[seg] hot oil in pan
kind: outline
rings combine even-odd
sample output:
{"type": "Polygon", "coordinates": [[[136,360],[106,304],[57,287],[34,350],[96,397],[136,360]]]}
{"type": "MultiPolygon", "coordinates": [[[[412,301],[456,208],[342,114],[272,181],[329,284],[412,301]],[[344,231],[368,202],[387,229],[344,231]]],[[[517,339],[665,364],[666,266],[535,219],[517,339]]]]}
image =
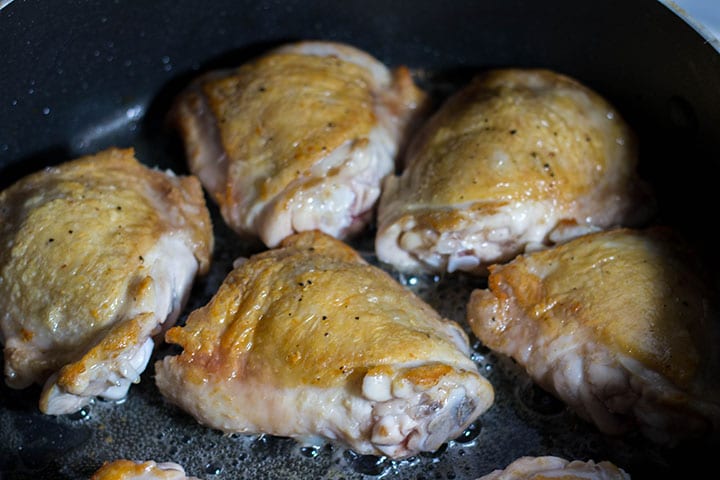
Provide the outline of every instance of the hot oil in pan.
{"type": "MultiPolygon", "coordinates": [[[[508,362],[498,359],[475,341],[473,358],[496,389],[496,403],[460,436],[442,447],[438,452],[423,454],[401,461],[362,455],[332,445],[304,446],[292,440],[270,436],[226,435],[199,425],[193,418],[173,406],[166,404],[154,385],[152,363],[173,350],[172,346],[160,347],[143,376],[141,383],[132,387],[126,400],[120,405],[96,402],[75,415],[53,418],[36,413],[37,391],[26,392],[24,405],[3,405],[0,414],[5,475],[1,478],[87,478],[106,460],[121,458],[175,461],[185,466],[187,473],[207,479],[253,478],[392,478],[424,479],[443,478],[472,479],[509,463],[518,456],[551,454],[574,458],[610,459],[629,470],[647,469],[651,452],[641,444],[606,438],[578,420],[555,401],[533,389],[527,378],[508,362]],[[634,455],[644,459],[642,466],[633,462],[634,455]]],[[[464,324],[465,302],[472,289],[480,286],[478,279],[465,276],[442,278],[397,276],[399,280],[425,299],[443,315],[464,324]]],[[[197,284],[188,309],[204,304],[221,282],[237,252],[237,241],[231,232],[220,229],[217,257],[211,273],[197,284]]],[[[658,456],[656,468],[663,466],[658,456]]],[[[3,400],[8,390],[3,386],[3,400]]]]}
{"type": "MultiPolygon", "coordinates": [[[[0,479],[86,479],[106,461],[120,458],[179,462],[189,474],[206,479],[290,479],[327,478],[474,479],[523,456],[555,455],[570,459],[610,460],[630,473],[634,479],[655,478],[689,462],[707,461],[702,457],[708,447],[664,451],[636,436],[607,437],[566,410],[562,404],[539,389],[508,359],[496,357],[474,339],[465,320],[465,306],[472,289],[486,287],[483,280],[463,275],[440,277],[410,277],[395,275],[405,286],[419,295],[446,317],[463,324],[473,342],[473,358],[497,391],[494,405],[456,439],[447,443],[437,452],[423,454],[400,461],[365,455],[361,455],[334,445],[302,445],[290,439],[269,436],[226,435],[198,424],[191,416],[164,401],[154,384],[154,361],[177,351],[175,346],[162,345],[155,352],[139,384],[132,387],[126,400],[118,405],[98,401],[74,415],[50,418],[37,412],[38,388],[15,392],[3,384],[0,388],[0,479]]],[[[111,145],[135,147],[140,161],[187,174],[179,141],[162,128],[163,101],[153,101],[145,117],[134,102],[132,115],[119,115],[127,122],[114,122],[111,128],[94,129],[103,134],[71,147],[71,156],[91,153],[111,145]]],[[[207,303],[232,266],[233,259],[263,250],[260,244],[241,241],[225,226],[214,205],[209,203],[215,228],[216,245],[210,274],[197,281],[184,314],[207,303]]],[[[438,100],[469,79],[470,72],[417,72],[416,78],[438,100]]],[[[373,231],[349,242],[371,262],[378,264],[372,252],[373,231]]]]}

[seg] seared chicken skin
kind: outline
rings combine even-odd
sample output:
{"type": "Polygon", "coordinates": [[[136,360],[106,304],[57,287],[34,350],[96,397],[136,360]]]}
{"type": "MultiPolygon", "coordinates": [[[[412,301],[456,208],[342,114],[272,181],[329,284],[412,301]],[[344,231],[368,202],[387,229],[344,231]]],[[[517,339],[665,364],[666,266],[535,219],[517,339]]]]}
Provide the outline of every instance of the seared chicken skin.
{"type": "Polygon", "coordinates": [[[344,238],[362,229],[372,217],[383,178],[393,172],[397,153],[406,131],[425,96],[414,84],[407,69],[402,67],[392,72],[371,55],[346,45],[327,42],[301,42],[276,49],[231,71],[211,72],[198,79],[178,98],[173,114],[185,143],[189,165],[220,207],[223,218],[238,234],[257,236],[269,247],[274,247],[285,237],[296,232],[317,229],[339,238],[344,238]]]}
{"type": "Polygon", "coordinates": [[[713,295],[698,274],[700,270],[690,251],[666,229],[655,228],[641,231],[618,229],[581,237],[551,249],[521,256],[508,264],[490,267],[489,290],[477,290],[472,293],[468,306],[468,319],[474,333],[487,347],[515,359],[540,386],[551,392],[605,433],[618,434],[637,428],[655,442],[673,444],[686,437],[697,436],[717,430],[720,424],[720,335],[713,295]]]}
{"type": "Polygon", "coordinates": [[[183,467],[173,462],[157,463],[153,461],[138,462],[123,459],[105,463],[89,480],[199,480],[195,477],[186,477],[183,467]]]}
{"type": "Polygon", "coordinates": [[[156,383],[164,396],[193,415],[201,423],[225,432],[266,433],[312,443],[324,438],[349,447],[360,453],[402,458],[424,451],[433,451],[456,436],[492,404],[494,391],[469,357],[468,337],[456,323],[441,318],[432,308],[377,267],[367,264],[351,247],[321,232],[305,232],[286,238],[280,247],[238,263],[208,305],[191,313],[185,326],[172,328],[166,333],[166,340],[184,347],[180,356],[168,356],[156,364],[156,383]]]}
{"type": "Polygon", "coordinates": [[[591,460],[586,462],[577,460],[571,462],[558,457],[548,456],[541,457],[522,457],[516,460],[503,470],[497,470],[476,480],[547,480],[551,479],[566,480],[630,480],[630,476],[624,471],[608,461],[604,461],[597,463],[591,460]]]}
{"type": "Polygon", "coordinates": [[[199,181],[193,177],[180,177],[143,166],[135,158],[132,150],[109,149],[103,152],[49,168],[26,177],[0,193],[0,311],[0,339],[4,345],[5,381],[12,388],[24,388],[33,383],[44,384],[39,408],[46,414],[64,414],[76,411],[96,397],[123,399],[131,383],[138,381],[154,347],[153,336],[175,321],[197,274],[208,270],[213,241],[211,223],[199,181]]]}
{"type": "Polygon", "coordinates": [[[488,265],[506,261],[528,249],[534,249],[596,229],[617,225],[633,225],[643,220],[652,209],[638,207],[647,204],[649,195],[636,176],[637,158],[633,134],[615,109],[598,95],[571,78],[546,70],[494,70],[479,77],[446,101],[410,144],[403,175],[388,177],[379,204],[376,250],[380,260],[404,272],[451,272],[459,270],[486,275],[488,265]]]}

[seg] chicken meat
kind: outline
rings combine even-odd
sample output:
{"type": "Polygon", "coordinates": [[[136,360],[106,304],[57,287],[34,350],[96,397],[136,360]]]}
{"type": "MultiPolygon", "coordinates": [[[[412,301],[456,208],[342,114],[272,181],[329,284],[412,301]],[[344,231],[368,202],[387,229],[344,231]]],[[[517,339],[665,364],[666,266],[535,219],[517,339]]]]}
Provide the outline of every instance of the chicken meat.
{"type": "Polygon", "coordinates": [[[184,468],[177,463],[171,462],[156,463],[155,461],[148,461],[140,462],[123,459],[107,462],[97,471],[93,475],[90,480],[200,480],[195,477],[187,477],[184,468]]]}
{"type": "Polygon", "coordinates": [[[488,348],[511,357],[542,387],[557,396],[582,417],[594,423],[603,433],[620,434],[636,429],[655,442],[672,445],[682,440],[714,433],[720,426],[720,337],[715,295],[692,250],[678,235],[666,228],[655,227],[645,230],[615,229],[580,237],[550,249],[520,256],[506,265],[490,267],[489,288],[474,290],[468,303],[467,314],[472,330],[488,348]]]}
{"type": "Polygon", "coordinates": [[[396,155],[424,102],[425,95],[414,83],[407,68],[400,67],[392,71],[367,53],[347,45],[329,42],[307,41],[282,46],[233,70],[209,72],[196,80],[179,96],[171,114],[184,142],[190,169],[196,174],[219,206],[225,222],[242,236],[258,236],[268,247],[273,247],[291,233],[316,229],[339,238],[345,238],[363,229],[372,218],[383,179],[394,171],[396,155]]]}
{"type": "Polygon", "coordinates": [[[39,409],[48,414],[63,414],[77,411],[97,396],[113,400],[123,399],[132,383],[138,382],[154,347],[153,337],[175,321],[197,274],[207,272],[213,243],[212,227],[200,182],[193,176],[182,177],[144,166],[135,159],[133,149],[109,149],[95,155],[84,157],[27,176],[0,193],[0,319],[0,339],[4,345],[5,383],[14,388],[24,388],[33,383],[44,384],[39,409]]]}
{"type": "Polygon", "coordinates": [[[476,480],[546,480],[550,479],[575,480],[630,480],[630,476],[625,471],[608,461],[595,462],[591,460],[586,462],[578,460],[570,461],[557,457],[552,456],[532,457],[526,456],[516,460],[503,470],[496,470],[476,480]]]}
{"type": "Polygon", "coordinates": [[[227,433],[266,434],[289,437],[310,445],[326,439],[362,453],[401,458],[436,449],[459,434],[493,403],[494,390],[470,358],[467,335],[457,323],[442,318],[435,310],[380,269],[365,262],[357,252],[339,240],[321,232],[304,232],[287,237],[279,247],[238,262],[209,304],[191,313],[185,326],[169,329],[166,340],[184,347],[180,355],[166,357],[156,363],[156,383],[163,395],[204,424],[227,433]]]}
{"type": "Polygon", "coordinates": [[[376,249],[379,259],[400,271],[436,273],[462,271],[485,275],[490,264],[507,261],[523,251],[536,249],[591,231],[618,225],[639,226],[652,212],[651,192],[636,172],[637,159],[634,135],[617,110],[596,93],[573,79],[551,71],[536,69],[498,69],[479,76],[447,100],[418,133],[409,146],[402,175],[387,177],[379,204],[376,249]]]}

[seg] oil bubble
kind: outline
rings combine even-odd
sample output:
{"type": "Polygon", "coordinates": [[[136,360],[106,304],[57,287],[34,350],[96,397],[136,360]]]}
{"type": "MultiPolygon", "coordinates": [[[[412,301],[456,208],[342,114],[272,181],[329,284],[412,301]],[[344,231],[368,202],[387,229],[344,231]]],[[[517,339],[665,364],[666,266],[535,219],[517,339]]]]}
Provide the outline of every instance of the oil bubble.
{"type": "Polygon", "coordinates": [[[136,120],[140,118],[143,112],[143,107],[140,105],[136,105],[131,107],[126,110],[126,115],[127,119],[132,120],[136,120]]]}
{"type": "Polygon", "coordinates": [[[222,466],[216,464],[211,462],[211,463],[206,464],[205,469],[205,473],[206,473],[210,475],[217,475],[221,473],[223,469],[222,470],[222,466]]]}
{"type": "Polygon", "coordinates": [[[415,276],[410,276],[406,278],[405,278],[404,282],[406,285],[413,286],[417,285],[418,281],[418,278],[415,276]]]}
{"type": "Polygon", "coordinates": [[[76,412],[69,415],[68,414],[68,419],[73,421],[77,421],[86,420],[90,418],[90,409],[87,405],[76,412]]]}
{"type": "Polygon", "coordinates": [[[479,363],[483,362],[485,360],[485,356],[477,352],[472,352],[471,354],[471,358],[474,362],[479,363]]]}
{"type": "Polygon", "coordinates": [[[315,446],[307,446],[305,447],[301,447],[299,451],[301,456],[308,458],[316,458],[319,454],[319,448],[315,446]]]}
{"type": "Polygon", "coordinates": [[[344,454],[344,458],[352,469],[357,473],[364,475],[377,476],[382,475],[390,466],[387,457],[371,455],[360,455],[348,449],[344,454]]]}
{"type": "Polygon", "coordinates": [[[468,444],[473,442],[478,436],[482,430],[482,426],[480,422],[475,422],[469,426],[456,438],[453,440],[457,443],[464,444],[468,444]]]}

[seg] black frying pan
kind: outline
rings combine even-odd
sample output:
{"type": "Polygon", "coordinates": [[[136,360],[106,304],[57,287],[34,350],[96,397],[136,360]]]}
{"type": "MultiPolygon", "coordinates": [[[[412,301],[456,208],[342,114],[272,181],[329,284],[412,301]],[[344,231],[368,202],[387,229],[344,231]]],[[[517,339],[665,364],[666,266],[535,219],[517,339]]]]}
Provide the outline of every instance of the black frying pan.
{"type": "MultiPolygon", "coordinates": [[[[720,54],[678,16],[657,1],[458,0],[434,1],[259,1],[119,0],[69,1],[15,0],[0,11],[0,189],[37,169],[111,146],[134,146],[141,161],[187,174],[180,142],[165,126],[165,114],[174,95],[201,71],[235,65],[281,42],[311,38],[344,41],[368,51],[390,65],[407,64],[438,101],[481,70],[498,66],[546,67],[571,75],[594,88],[616,105],[640,136],[642,175],[651,180],[660,199],[661,218],[694,241],[713,269],[720,265],[708,228],[714,225],[715,181],[712,173],[720,160],[720,54]]],[[[180,462],[190,474],[206,478],[371,478],[376,477],[473,479],[524,455],[558,455],[570,459],[612,460],[637,479],[686,476],[689,465],[712,468],[720,443],[715,439],[664,450],[632,435],[620,438],[606,437],[564,410],[563,406],[533,386],[510,364],[478,347],[477,358],[497,390],[497,402],[470,430],[438,452],[398,462],[355,454],[337,447],[302,449],[292,440],[273,437],[226,436],[196,424],[187,414],[165,404],[154,386],[152,365],[120,406],[99,402],[70,417],[45,417],[37,411],[38,388],[16,391],[0,386],[0,479],[86,479],[106,460],[121,458],[180,462]]],[[[206,302],[236,256],[260,250],[257,244],[241,243],[226,229],[213,208],[218,242],[212,274],[197,284],[187,311],[206,302]]],[[[440,280],[422,279],[413,287],[446,316],[463,322],[465,299],[478,280],[464,278],[440,280]]],[[[372,258],[367,239],[355,243],[372,258]]],[[[155,357],[168,353],[161,347],[155,357]]]]}

